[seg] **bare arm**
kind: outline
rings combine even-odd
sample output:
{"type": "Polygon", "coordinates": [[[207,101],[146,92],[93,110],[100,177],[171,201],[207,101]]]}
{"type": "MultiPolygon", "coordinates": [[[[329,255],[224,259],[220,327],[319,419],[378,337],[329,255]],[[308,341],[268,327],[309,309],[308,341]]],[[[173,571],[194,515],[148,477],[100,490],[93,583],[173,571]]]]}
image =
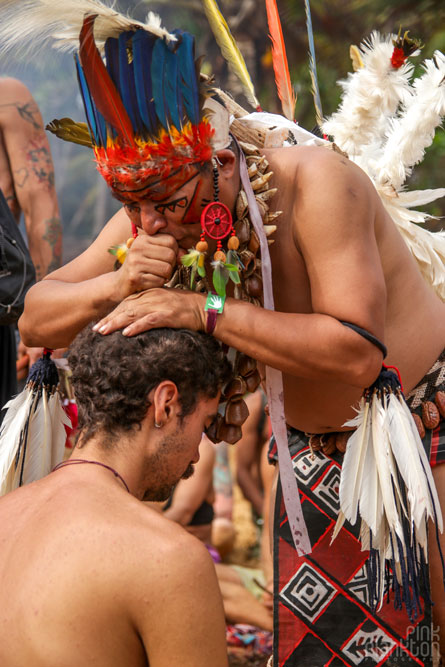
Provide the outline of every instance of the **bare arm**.
{"type": "Polygon", "coordinates": [[[215,459],[215,450],[214,445],[210,442],[206,436],[203,436],[200,446],[200,458],[198,462],[195,466],[195,473],[188,479],[180,480],[175,489],[171,506],[164,513],[165,517],[186,527],[190,522],[193,516],[202,503],[207,499],[212,488],[213,470],[215,459]]]}
{"type": "Polygon", "coordinates": [[[258,431],[258,426],[262,416],[262,400],[260,390],[246,397],[246,401],[249,411],[249,415],[243,426],[243,434],[235,449],[237,482],[244,496],[253,506],[258,516],[262,516],[263,504],[263,496],[260,479],[254,477],[253,470],[259,461],[262,435],[258,431]]]}
{"type": "MultiPolygon", "coordinates": [[[[327,151],[321,151],[300,179],[293,212],[295,246],[302,255],[306,266],[311,289],[312,313],[273,312],[233,299],[227,299],[223,314],[218,317],[214,335],[223,342],[287,374],[312,379],[331,379],[362,388],[370,385],[378,375],[382,360],[381,352],[365,339],[341,324],[341,320],[352,322],[366,329],[382,340],[384,336],[386,289],[374,231],[375,195],[371,184],[363,172],[347,161],[340,163],[339,157],[327,151]]],[[[159,326],[183,326],[204,330],[204,296],[192,293],[175,294],[174,289],[168,293],[155,291],[131,297],[101,322],[103,334],[126,325],[128,335],[159,326]]],[[[293,276],[288,269],[289,282],[293,276]]]]}
{"type": "Polygon", "coordinates": [[[42,118],[38,106],[28,90],[21,82],[11,79],[1,80],[0,127],[13,181],[14,189],[19,208],[23,211],[30,253],[36,269],[37,281],[60,266],[62,255],[62,229],[54,181],[54,169],[48,141],[44,130],[42,118]]]}
{"type": "Polygon", "coordinates": [[[176,259],[176,242],[171,236],[158,235],[153,239],[141,233],[135,241],[123,266],[118,271],[114,271],[115,257],[107,251],[113,245],[124,243],[131,235],[131,226],[125,211],[120,209],[107,224],[94,242],[84,253],[31,288],[26,297],[25,310],[19,322],[21,336],[27,345],[42,345],[53,348],[67,346],[84,326],[106,314],[131,293],[147,287],[163,285],[170,274],[176,259]]]}

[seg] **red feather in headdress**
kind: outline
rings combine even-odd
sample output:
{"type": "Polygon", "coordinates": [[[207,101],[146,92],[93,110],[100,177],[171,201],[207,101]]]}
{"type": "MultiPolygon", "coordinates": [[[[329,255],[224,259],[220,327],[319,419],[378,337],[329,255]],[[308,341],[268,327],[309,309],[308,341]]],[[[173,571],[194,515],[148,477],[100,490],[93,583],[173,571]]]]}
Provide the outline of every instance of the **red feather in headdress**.
{"type": "Polygon", "coordinates": [[[296,101],[296,96],[291,84],[287,58],[281,25],[276,0],[266,0],[266,7],[268,23],[272,45],[272,55],[273,65],[278,94],[281,101],[283,113],[290,121],[294,120],[294,112],[296,101]]]}
{"type": "Polygon", "coordinates": [[[79,38],[80,42],[79,57],[91,95],[97,108],[109,124],[113,126],[125,143],[134,147],[132,124],[114,84],[109,75],[94,41],[94,22],[98,15],[87,15],[84,20],[79,38]]]}

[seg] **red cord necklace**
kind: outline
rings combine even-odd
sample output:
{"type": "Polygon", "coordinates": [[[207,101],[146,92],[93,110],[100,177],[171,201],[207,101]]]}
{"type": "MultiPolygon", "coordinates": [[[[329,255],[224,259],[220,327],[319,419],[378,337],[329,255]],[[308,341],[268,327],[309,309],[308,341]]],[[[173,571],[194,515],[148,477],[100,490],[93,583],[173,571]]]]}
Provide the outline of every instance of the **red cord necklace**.
{"type": "Polygon", "coordinates": [[[63,467],[71,465],[89,464],[98,465],[103,467],[111,471],[124,485],[129,494],[130,492],[129,487],[123,478],[115,469],[108,465],[98,461],[79,459],[69,459],[66,461],[62,462],[55,466],[51,472],[53,472],[63,467]]]}

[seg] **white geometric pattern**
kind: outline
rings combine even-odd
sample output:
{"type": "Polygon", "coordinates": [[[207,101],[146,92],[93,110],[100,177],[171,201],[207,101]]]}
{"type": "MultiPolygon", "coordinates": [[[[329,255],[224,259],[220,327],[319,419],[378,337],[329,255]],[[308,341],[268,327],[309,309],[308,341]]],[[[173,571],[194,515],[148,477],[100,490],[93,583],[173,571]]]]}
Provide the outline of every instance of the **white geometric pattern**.
{"type": "Polygon", "coordinates": [[[290,581],[284,586],[280,593],[280,598],[282,602],[291,607],[311,622],[316,618],[319,614],[330,602],[336,593],[335,588],[322,578],[317,571],[306,562],[301,565],[301,566],[290,581]]]}
{"type": "Polygon", "coordinates": [[[343,651],[355,665],[359,665],[365,661],[368,665],[371,661],[376,664],[380,663],[382,660],[396,644],[393,639],[386,634],[381,628],[376,626],[367,632],[363,627],[358,630],[349,641],[347,645],[343,648],[343,651]]]}

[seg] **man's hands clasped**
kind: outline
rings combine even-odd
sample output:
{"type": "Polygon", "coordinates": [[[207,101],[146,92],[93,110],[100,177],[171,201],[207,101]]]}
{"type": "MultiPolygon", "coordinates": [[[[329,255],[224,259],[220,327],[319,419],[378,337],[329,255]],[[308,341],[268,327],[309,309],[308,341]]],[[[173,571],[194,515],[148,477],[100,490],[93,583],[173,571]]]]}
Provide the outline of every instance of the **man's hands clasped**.
{"type": "Polygon", "coordinates": [[[171,235],[159,234],[151,236],[140,234],[133,242],[123,265],[114,275],[116,282],[117,296],[120,301],[136,293],[149,289],[162,287],[170,278],[175,268],[177,262],[178,248],[177,242],[171,235]]]}

